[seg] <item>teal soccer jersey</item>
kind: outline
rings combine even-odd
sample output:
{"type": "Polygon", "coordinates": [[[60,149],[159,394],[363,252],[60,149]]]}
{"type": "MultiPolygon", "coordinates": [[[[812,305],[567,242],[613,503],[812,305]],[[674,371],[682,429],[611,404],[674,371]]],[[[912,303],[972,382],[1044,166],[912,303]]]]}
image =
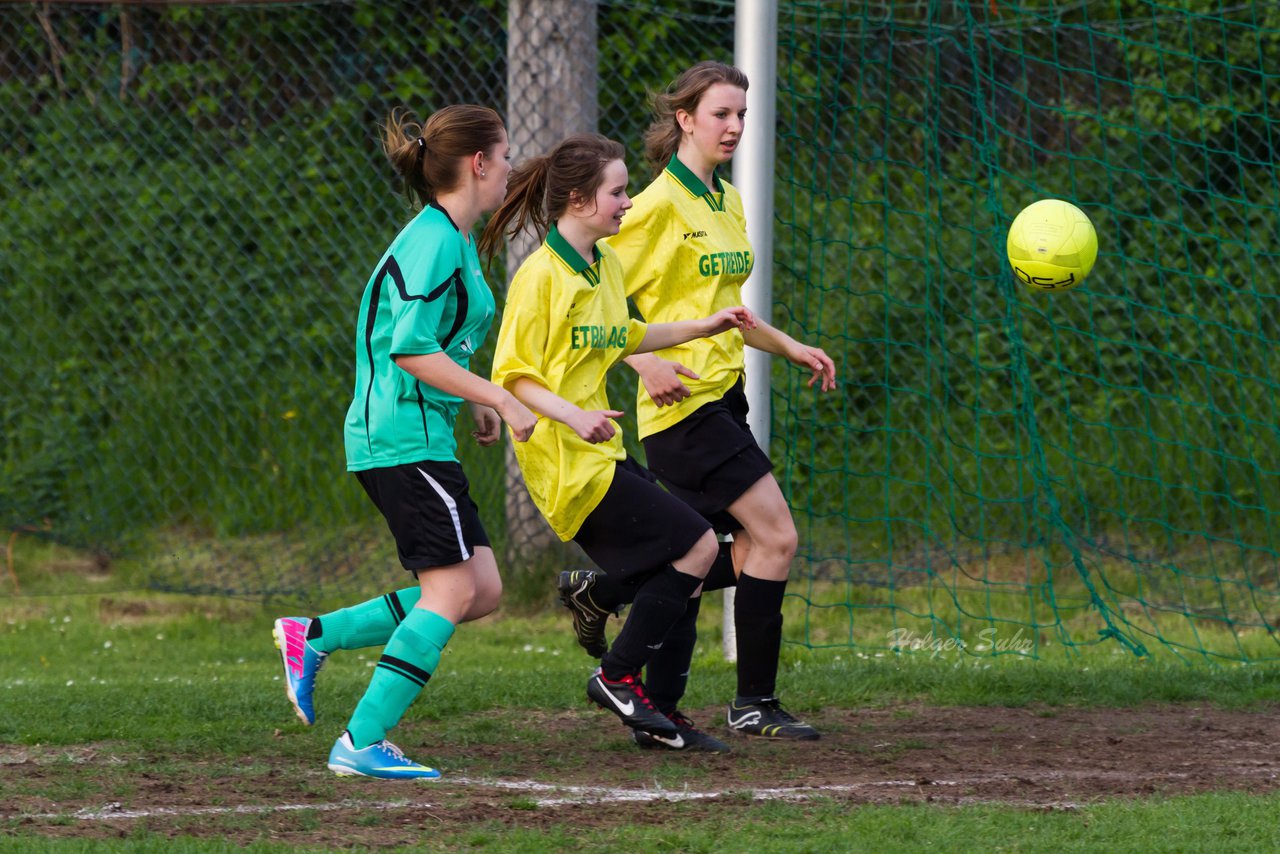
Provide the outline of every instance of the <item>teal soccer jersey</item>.
{"type": "Polygon", "coordinates": [[[459,231],[444,209],[432,203],[399,233],[380,261],[362,296],[356,334],[356,372],[354,396],[345,421],[345,445],[348,471],[358,471],[426,460],[456,461],[454,424],[461,399],[421,382],[395,364],[395,357],[443,352],[465,369],[473,354],[481,345],[495,315],[495,300],[483,276],[474,241],[459,231]]]}

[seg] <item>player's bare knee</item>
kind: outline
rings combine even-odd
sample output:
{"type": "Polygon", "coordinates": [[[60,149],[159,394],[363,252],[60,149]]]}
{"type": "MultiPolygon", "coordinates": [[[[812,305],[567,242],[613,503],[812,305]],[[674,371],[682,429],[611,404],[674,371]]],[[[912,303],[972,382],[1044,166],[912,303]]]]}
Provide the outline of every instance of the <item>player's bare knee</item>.
{"type": "Polygon", "coordinates": [[[501,600],[502,588],[501,579],[483,581],[478,584],[473,602],[467,617],[472,620],[481,618],[490,614],[497,610],[501,600]]]}
{"type": "Polygon", "coordinates": [[[798,549],[798,533],[794,525],[788,518],[788,523],[780,535],[775,544],[775,548],[781,558],[782,556],[789,563],[796,553],[798,549]]]}
{"type": "Polygon", "coordinates": [[[778,562],[789,563],[794,556],[798,548],[798,536],[795,526],[788,517],[785,522],[773,525],[762,531],[756,531],[753,535],[752,547],[761,557],[765,557],[772,562],[778,562]]]}
{"type": "Polygon", "coordinates": [[[478,596],[477,584],[473,581],[468,584],[457,584],[450,592],[450,596],[452,608],[461,615],[463,619],[469,618],[474,611],[478,596]]]}
{"type": "Polygon", "coordinates": [[[466,621],[476,620],[494,612],[498,608],[503,590],[502,580],[490,547],[479,547],[470,565],[470,583],[474,591],[471,604],[464,617],[466,621]]]}

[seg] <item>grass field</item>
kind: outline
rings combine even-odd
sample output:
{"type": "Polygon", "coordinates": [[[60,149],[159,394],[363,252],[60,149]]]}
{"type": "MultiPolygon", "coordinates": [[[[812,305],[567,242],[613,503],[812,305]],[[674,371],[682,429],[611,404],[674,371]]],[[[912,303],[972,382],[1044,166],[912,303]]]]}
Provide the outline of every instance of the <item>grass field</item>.
{"type": "MultiPolygon", "coordinates": [[[[1097,850],[1274,850],[1279,846],[1280,764],[1275,755],[1280,688],[1274,666],[1188,666],[1169,657],[1142,662],[1102,644],[1061,657],[976,656],[952,649],[912,655],[788,644],[780,688],[789,706],[823,729],[824,740],[805,746],[732,739],[728,757],[637,751],[614,719],[587,706],[581,689],[593,663],[574,646],[566,618],[556,610],[514,609],[460,629],[433,681],[392,737],[413,757],[441,768],[445,779],[435,784],[395,784],[334,778],[323,760],[367,682],[378,649],[337,653],[320,676],[317,727],[300,725],[284,698],[269,627],[274,616],[301,609],[246,601],[116,590],[110,593],[0,598],[0,851],[436,850],[563,851],[1097,850]]],[[[722,705],[734,689],[733,668],[719,657],[717,597],[710,597],[686,709],[709,730],[723,736],[722,705]]]]}

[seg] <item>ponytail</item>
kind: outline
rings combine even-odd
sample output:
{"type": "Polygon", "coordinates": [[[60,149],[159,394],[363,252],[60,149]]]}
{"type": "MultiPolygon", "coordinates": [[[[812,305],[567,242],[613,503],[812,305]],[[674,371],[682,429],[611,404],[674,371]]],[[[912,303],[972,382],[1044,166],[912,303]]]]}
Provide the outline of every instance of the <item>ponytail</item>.
{"type": "Polygon", "coordinates": [[[504,203],[492,216],[485,228],[478,248],[491,259],[506,238],[513,237],[531,224],[540,239],[544,238],[549,228],[567,209],[573,197],[584,200],[593,199],[603,179],[604,167],[610,162],[624,159],[625,151],[620,144],[599,134],[576,134],[565,139],[548,154],[527,160],[514,170],[508,180],[508,194],[504,203]]]}
{"type": "Polygon", "coordinates": [[[549,226],[546,200],[551,157],[546,154],[525,161],[513,170],[508,179],[506,198],[497,211],[491,216],[482,233],[478,246],[480,253],[492,259],[506,239],[511,239],[532,224],[539,239],[544,238],[549,226]]]}
{"type": "Polygon", "coordinates": [[[424,206],[439,195],[457,187],[461,179],[463,161],[478,152],[489,152],[501,142],[505,131],[501,118],[491,109],[475,105],[463,104],[449,106],[435,112],[423,123],[418,123],[407,109],[400,107],[394,108],[381,127],[381,139],[383,151],[403,181],[405,194],[414,206],[424,206]]]}

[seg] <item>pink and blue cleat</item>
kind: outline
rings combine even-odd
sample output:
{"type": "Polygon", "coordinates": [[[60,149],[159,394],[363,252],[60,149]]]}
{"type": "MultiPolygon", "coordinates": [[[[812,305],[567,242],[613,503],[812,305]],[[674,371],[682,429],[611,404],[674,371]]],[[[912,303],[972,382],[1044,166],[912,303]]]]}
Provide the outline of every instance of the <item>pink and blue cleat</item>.
{"type": "Polygon", "coordinates": [[[306,635],[312,619],[301,617],[286,617],[275,620],[273,631],[276,647],[280,650],[283,662],[287,695],[300,719],[307,725],[314,725],[313,693],[316,675],[324,664],[327,654],[316,650],[307,642],[306,635]]]}

